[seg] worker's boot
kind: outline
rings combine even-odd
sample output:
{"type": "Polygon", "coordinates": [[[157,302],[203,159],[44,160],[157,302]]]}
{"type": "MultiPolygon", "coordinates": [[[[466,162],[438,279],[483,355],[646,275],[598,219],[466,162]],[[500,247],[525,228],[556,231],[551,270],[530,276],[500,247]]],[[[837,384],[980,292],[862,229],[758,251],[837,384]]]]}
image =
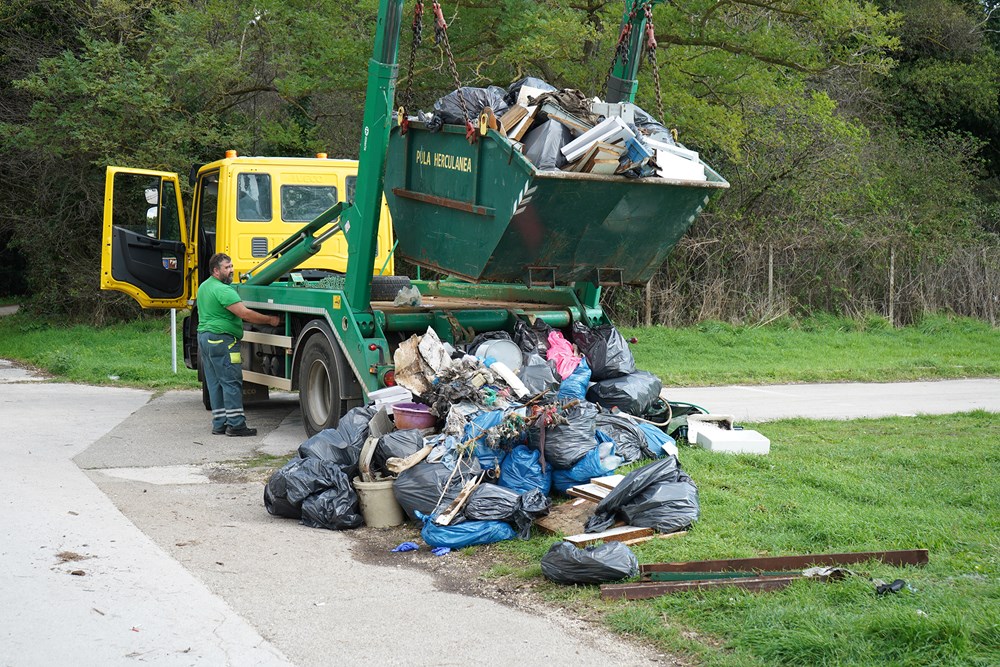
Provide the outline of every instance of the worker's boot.
{"type": "Polygon", "coordinates": [[[244,424],[243,426],[235,428],[231,426],[227,426],[226,431],[226,436],[236,437],[257,436],[257,429],[249,427],[244,424]]]}

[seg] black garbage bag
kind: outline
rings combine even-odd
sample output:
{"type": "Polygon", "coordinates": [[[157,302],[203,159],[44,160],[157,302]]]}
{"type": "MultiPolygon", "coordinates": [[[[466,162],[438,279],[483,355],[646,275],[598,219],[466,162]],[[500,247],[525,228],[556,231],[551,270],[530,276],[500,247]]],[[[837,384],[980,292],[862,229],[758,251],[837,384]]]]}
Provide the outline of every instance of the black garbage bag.
{"type": "Polygon", "coordinates": [[[621,377],[608,379],[598,382],[589,388],[586,395],[588,401],[598,404],[608,410],[616,407],[620,410],[631,415],[640,416],[647,414],[659,396],[662,386],[660,379],[651,373],[644,371],[637,371],[631,374],[621,377]]]}
{"type": "Polygon", "coordinates": [[[637,575],[639,571],[638,559],[626,545],[620,542],[609,542],[599,546],[591,546],[581,549],[569,542],[563,541],[553,545],[541,560],[541,568],[545,577],[557,583],[568,584],[598,584],[616,581],[637,575]]]}
{"type": "MultiPolygon", "coordinates": [[[[647,438],[643,431],[628,414],[614,414],[603,412],[596,417],[596,429],[611,437],[615,443],[616,454],[622,457],[624,463],[630,463],[642,458],[647,448],[647,438]]],[[[649,453],[649,458],[656,458],[649,453]]]]}
{"type": "Polygon", "coordinates": [[[301,499],[297,504],[288,499],[287,474],[300,466],[304,460],[298,456],[287,462],[284,466],[273,473],[265,486],[264,493],[264,504],[267,511],[272,515],[297,519],[301,518],[301,499]]]}
{"type": "Polygon", "coordinates": [[[341,476],[347,476],[342,467],[336,461],[311,458],[301,459],[299,465],[290,468],[285,474],[286,499],[294,505],[300,506],[309,496],[333,487],[337,484],[341,476]]]}
{"type": "Polygon", "coordinates": [[[608,530],[618,519],[636,527],[650,527],[662,533],[675,532],[689,527],[698,519],[700,512],[697,489],[690,477],[683,472],[675,455],[667,457],[631,472],[599,503],[592,517],[586,523],[585,532],[592,533],[608,530]]]}
{"type": "Polygon", "coordinates": [[[459,469],[452,477],[452,470],[443,464],[423,462],[402,472],[393,484],[394,496],[409,518],[416,519],[416,511],[429,515],[446,507],[458,496],[466,481],[482,473],[477,458],[470,463],[464,460],[459,465],[459,469]]]}
{"type": "Polygon", "coordinates": [[[337,468],[337,472],[330,487],[320,492],[312,494],[302,502],[302,511],[300,523],[310,527],[337,530],[357,528],[363,524],[363,518],[360,512],[359,499],[348,477],[341,469],[337,468]]]}
{"type": "Polygon", "coordinates": [[[369,433],[368,423],[375,414],[375,409],[366,407],[355,407],[341,417],[336,427],[318,432],[299,446],[298,455],[303,458],[312,458],[335,461],[345,468],[345,473],[350,477],[357,474],[357,466],[362,446],[369,433]]]}
{"type": "Polygon", "coordinates": [[[572,328],[572,336],[573,340],[587,360],[592,372],[591,378],[593,382],[629,375],[636,371],[635,360],[625,339],[613,325],[607,324],[591,328],[577,321],[572,328]]]}
{"type": "Polygon", "coordinates": [[[538,354],[544,357],[548,348],[548,334],[552,328],[542,320],[536,319],[534,324],[530,324],[521,318],[515,320],[512,340],[521,348],[523,355],[538,354]]]}
{"type": "Polygon", "coordinates": [[[530,536],[530,528],[534,520],[547,515],[551,507],[551,501],[537,489],[531,490],[520,495],[510,489],[493,484],[481,484],[470,496],[463,511],[467,519],[474,521],[504,521],[515,525],[519,537],[527,540],[530,536]]]}
{"type": "Polygon", "coordinates": [[[394,475],[387,469],[387,462],[389,458],[405,458],[419,451],[424,445],[421,429],[407,429],[390,432],[379,439],[372,457],[372,468],[387,477],[394,475]]]}
{"type": "Polygon", "coordinates": [[[575,138],[568,127],[555,120],[549,120],[539,125],[530,131],[524,139],[524,156],[540,170],[554,170],[559,169],[566,165],[567,161],[560,149],[575,138]]]}
{"type": "Polygon", "coordinates": [[[522,86],[526,86],[548,92],[556,91],[558,89],[545,81],[536,77],[527,76],[511,84],[507,87],[507,92],[504,99],[508,106],[512,106],[517,102],[522,86]]]}
{"type": "Polygon", "coordinates": [[[519,378],[533,396],[548,390],[557,391],[561,383],[553,364],[537,353],[525,354],[525,362],[518,374],[519,378]]]}
{"type": "Polygon", "coordinates": [[[593,404],[585,402],[562,412],[570,423],[550,426],[544,429],[544,441],[541,428],[534,424],[529,427],[529,441],[531,447],[540,451],[546,463],[558,469],[569,469],[598,445],[595,439],[595,424],[598,408],[593,404]]]}
{"type": "Polygon", "coordinates": [[[497,118],[508,110],[508,105],[504,99],[507,93],[504,89],[497,86],[490,86],[487,88],[461,87],[461,93],[468,116],[464,115],[458,97],[458,91],[454,91],[436,101],[434,107],[436,116],[440,117],[445,124],[456,124],[465,125],[466,119],[476,124],[478,119],[484,108],[490,107],[497,118]]]}

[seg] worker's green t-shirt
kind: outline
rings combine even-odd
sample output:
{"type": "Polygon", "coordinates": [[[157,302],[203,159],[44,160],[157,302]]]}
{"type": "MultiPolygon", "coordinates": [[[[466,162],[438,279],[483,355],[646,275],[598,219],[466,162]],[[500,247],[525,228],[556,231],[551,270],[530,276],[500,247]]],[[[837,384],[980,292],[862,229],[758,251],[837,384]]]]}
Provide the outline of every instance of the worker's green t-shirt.
{"type": "Polygon", "coordinates": [[[198,332],[227,333],[239,339],[243,336],[242,319],[230,312],[227,307],[242,300],[234,288],[211,276],[199,286],[197,294],[197,304],[199,316],[198,332]]]}

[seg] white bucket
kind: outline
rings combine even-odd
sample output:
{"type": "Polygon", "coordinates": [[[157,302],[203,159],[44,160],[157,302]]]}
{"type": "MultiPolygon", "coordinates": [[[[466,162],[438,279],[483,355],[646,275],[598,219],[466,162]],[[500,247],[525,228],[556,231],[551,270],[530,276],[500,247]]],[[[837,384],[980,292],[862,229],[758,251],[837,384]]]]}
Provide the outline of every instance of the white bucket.
{"type": "Polygon", "coordinates": [[[403,511],[393,495],[393,479],[368,482],[363,481],[356,476],[353,480],[353,485],[358,495],[362,514],[366,525],[370,527],[379,528],[401,525],[405,519],[403,511]]]}

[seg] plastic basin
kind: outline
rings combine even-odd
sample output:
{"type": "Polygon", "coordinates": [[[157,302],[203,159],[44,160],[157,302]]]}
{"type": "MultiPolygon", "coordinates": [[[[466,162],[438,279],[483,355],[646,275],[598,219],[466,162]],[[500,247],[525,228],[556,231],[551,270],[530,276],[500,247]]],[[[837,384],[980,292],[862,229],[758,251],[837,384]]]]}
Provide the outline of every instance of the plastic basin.
{"type": "Polygon", "coordinates": [[[393,414],[396,427],[401,430],[412,429],[422,429],[429,428],[435,425],[437,419],[434,415],[430,413],[428,406],[422,404],[401,402],[393,405],[393,414]]]}

